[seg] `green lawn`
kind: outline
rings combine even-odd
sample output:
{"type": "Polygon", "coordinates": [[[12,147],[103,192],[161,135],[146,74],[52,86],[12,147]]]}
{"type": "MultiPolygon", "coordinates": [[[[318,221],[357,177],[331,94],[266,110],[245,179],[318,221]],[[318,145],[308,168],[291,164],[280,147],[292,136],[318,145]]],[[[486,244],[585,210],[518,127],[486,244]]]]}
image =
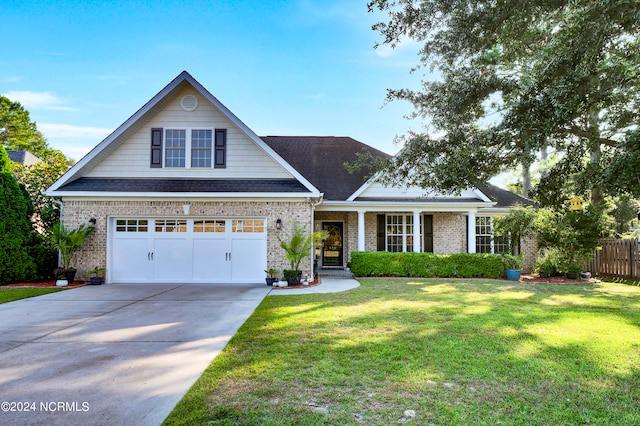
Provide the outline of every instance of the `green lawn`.
{"type": "Polygon", "coordinates": [[[341,294],[267,297],[169,416],[164,424],[257,425],[390,425],[411,420],[411,424],[524,424],[528,425],[575,424],[613,425],[640,424],[640,288],[618,284],[537,285],[505,282],[436,280],[363,280],[360,288],[341,294]]]}
{"type": "Polygon", "coordinates": [[[22,299],[27,298],[38,296],[45,294],[56,292],[62,290],[57,288],[16,288],[0,287],[0,304],[22,299]]]}

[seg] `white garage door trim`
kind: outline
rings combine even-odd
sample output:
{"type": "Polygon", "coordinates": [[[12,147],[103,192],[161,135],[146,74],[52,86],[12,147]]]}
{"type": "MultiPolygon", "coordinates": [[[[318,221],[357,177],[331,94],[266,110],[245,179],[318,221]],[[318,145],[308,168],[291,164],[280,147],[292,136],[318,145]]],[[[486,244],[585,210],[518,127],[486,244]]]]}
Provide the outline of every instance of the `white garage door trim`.
{"type": "Polygon", "coordinates": [[[131,282],[204,283],[261,283],[264,279],[267,260],[267,236],[264,218],[132,218],[114,217],[109,220],[108,276],[110,282],[119,283],[131,282]]]}

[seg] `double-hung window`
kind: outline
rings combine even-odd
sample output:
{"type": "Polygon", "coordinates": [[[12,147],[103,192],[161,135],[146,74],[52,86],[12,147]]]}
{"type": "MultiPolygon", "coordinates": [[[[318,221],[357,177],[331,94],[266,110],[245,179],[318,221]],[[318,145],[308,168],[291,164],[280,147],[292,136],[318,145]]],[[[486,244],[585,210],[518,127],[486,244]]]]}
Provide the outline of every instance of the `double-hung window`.
{"type": "Polygon", "coordinates": [[[414,243],[413,238],[413,215],[386,215],[386,251],[393,252],[412,252],[414,243]]]}
{"type": "Polygon", "coordinates": [[[476,253],[504,253],[509,251],[509,240],[508,236],[495,235],[494,229],[493,218],[490,216],[476,216],[476,253]]]}
{"type": "Polygon", "coordinates": [[[155,168],[226,168],[227,143],[226,139],[227,133],[226,129],[169,129],[153,128],[151,132],[151,152],[150,167],[155,168]]]}

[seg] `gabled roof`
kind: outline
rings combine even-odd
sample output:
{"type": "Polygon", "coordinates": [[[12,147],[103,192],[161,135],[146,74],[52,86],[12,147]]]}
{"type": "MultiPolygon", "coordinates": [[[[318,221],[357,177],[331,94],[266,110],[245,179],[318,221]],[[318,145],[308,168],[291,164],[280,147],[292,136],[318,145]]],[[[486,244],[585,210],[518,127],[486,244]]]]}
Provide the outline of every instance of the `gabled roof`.
{"type": "Polygon", "coordinates": [[[344,168],[344,163],[352,162],[357,159],[356,152],[368,152],[377,157],[388,158],[392,156],[354,139],[349,137],[289,136],[263,136],[262,139],[284,159],[312,182],[324,195],[324,200],[341,201],[352,199],[356,201],[381,202],[409,202],[434,203],[443,202],[466,203],[490,203],[496,208],[506,208],[518,205],[526,206],[535,205],[534,202],[491,184],[477,184],[473,197],[433,197],[422,199],[383,198],[377,199],[358,196],[372,181],[367,182],[365,178],[368,171],[364,170],[351,174],[344,168]]]}
{"type": "Polygon", "coordinates": [[[364,183],[367,171],[363,170],[350,174],[343,165],[357,160],[356,152],[368,152],[376,157],[391,158],[391,156],[370,146],[349,137],[342,137],[328,136],[324,137],[314,136],[265,136],[261,138],[284,159],[302,174],[317,188],[324,193],[324,200],[345,200],[364,183]]]}
{"type": "Polygon", "coordinates": [[[277,162],[299,182],[308,196],[320,196],[319,191],[300,173],[283,159],[225,106],[187,72],[183,71],[171,82],[84,157],[79,161],[46,191],[47,195],[54,196],[66,195],[62,189],[68,184],[85,176],[87,172],[97,165],[146,122],[164,108],[173,98],[179,92],[186,87],[190,86],[206,99],[215,107],[229,120],[235,125],[253,142],[277,162]]]}

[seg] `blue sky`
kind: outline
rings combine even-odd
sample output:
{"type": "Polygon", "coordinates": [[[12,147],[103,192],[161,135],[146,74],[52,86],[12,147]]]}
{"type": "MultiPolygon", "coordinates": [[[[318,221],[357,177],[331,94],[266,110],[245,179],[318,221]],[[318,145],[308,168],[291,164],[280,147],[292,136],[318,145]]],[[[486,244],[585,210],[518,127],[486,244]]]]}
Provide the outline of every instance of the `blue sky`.
{"type": "Polygon", "coordinates": [[[411,130],[421,130],[421,123],[403,118],[413,110],[409,104],[396,102],[384,106],[387,88],[419,87],[421,76],[409,72],[418,62],[418,45],[408,42],[393,51],[387,47],[372,48],[380,36],[370,26],[386,16],[367,12],[366,0],[174,1],[155,0],[131,1],[23,1],[4,0],[1,11],[4,40],[0,61],[0,94],[22,103],[52,145],[77,161],[145,103],[182,71],[186,70],[259,135],[323,135],[350,136],[393,155],[400,148],[392,143],[394,136],[411,130]]]}

